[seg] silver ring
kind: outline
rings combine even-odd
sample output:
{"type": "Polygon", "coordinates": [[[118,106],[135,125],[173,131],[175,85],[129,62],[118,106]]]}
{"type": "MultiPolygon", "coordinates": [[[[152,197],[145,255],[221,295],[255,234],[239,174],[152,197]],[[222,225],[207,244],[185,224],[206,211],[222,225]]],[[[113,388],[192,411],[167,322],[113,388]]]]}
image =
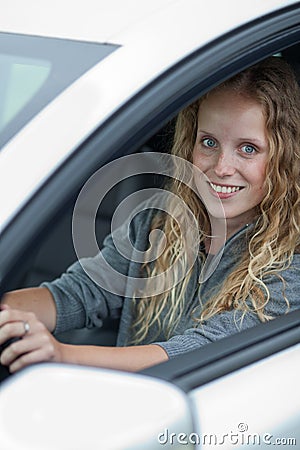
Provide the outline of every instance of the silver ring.
{"type": "Polygon", "coordinates": [[[24,337],[30,330],[30,326],[28,322],[27,321],[23,321],[24,329],[24,337]]]}

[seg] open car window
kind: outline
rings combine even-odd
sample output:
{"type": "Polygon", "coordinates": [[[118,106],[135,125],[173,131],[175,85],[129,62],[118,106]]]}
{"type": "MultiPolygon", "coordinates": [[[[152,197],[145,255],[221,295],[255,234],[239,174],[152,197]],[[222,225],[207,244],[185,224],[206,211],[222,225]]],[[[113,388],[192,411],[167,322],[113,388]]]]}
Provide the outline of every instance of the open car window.
{"type": "MultiPolygon", "coordinates": [[[[123,436],[115,418],[116,395],[125,412],[117,405],[119,421],[124,425],[124,416],[128,419],[124,433],[128,438],[127,430],[137,429],[134,415],[141,417],[141,426],[154,425],[150,415],[145,421],[140,409],[147,414],[149,402],[155,405],[153,416],[158,417],[157,411],[164,412],[159,403],[174,404],[163,398],[140,397],[137,388],[140,379],[146,386],[154,379],[166,393],[171,385],[184,401],[172,407],[173,411],[183,415],[174,422],[170,412],[166,412],[166,422],[156,421],[155,426],[136,448],[142,448],[147,439],[150,448],[160,447],[163,440],[172,447],[177,439],[183,441],[194,432],[193,441],[205,430],[221,439],[224,433],[239,431],[238,424],[249,426],[251,434],[258,430],[270,434],[279,429],[282,437],[299,437],[299,399],[297,386],[300,335],[299,310],[279,318],[225,338],[131,376],[130,386],[126,383],[127,373],[119,372],[113,385],[110,371],[92,368],[58,365],[35,365],[4,382],[3,396],[8,392],[2,416],[8,435],[14,439],[15,423],[23,423],[27,441],[44,438],[32,432],[31,416],[27,414],[29,404],[36,407],[35,411],[45,426],[67,424],[63,431],[66,442],[74,437],[68,418],[73,417],[88,428],[95,420],[102,427],[95,439],[100,439],[112,429],[105,425],[105,418],[113,424],[116,438],[123,436]],[[275,402],[265,403],[258,386],[272,386],[271,397],[292,403],[293,408],[283,408],[275,415],[275,402]],[[57,415],[57,399],[46,389],[49,385],[58,387],[56,394],[61,400],[61,408],[57,415]],[[78,394],[76,414],[69,395],[71,390],[78,394]],[[9,409],[6,405],[20,405],[20,389],[23,389],[21,406],[16,417],[14,408],[9,409]],[[101,404],[101,412],[85,406],[92,399],[93,404],[101,404]],[[47,404],[53,405],[53,409],[44,408],[43,390],[47,390],[47,404]],[[38,394],[33,399],[31,386],[39,386],[38,394]],[[145,399],[136,406],[130,400],[134,398],[145,399]],[[90,395],[86,390],[90,386],[97,386],[90,395]],[[217,416],[220,428],[213,428],[217,416]],[[38,380],[41,375],[43,382],[39,385],[38,380]],[[289,390],[283,387],[291,382],[289,390]],[[251,379],[251,389],[246,385],[251,379]],[[112,417],[106,411],[113,411],[112,417]]],[[[144,87],[117,110],[113,110],[106,120],[75,144],[75,148],[8,222],[1,239],[0,273],[3,278],[1,294],[7,290],[39,285],[42,281],[51,280],[60,275],[78,257],[74,252],[72,233],[72,216],[75,203],[81,188],[96,171],[125,156],[153,152],[169,152],[174,130],[173,125],[178,112],[221,82],[249,66],[273,54],[287,59],[299,73],[299,21],[293,11],[286,8],[282,14],[273,14],[248,26],[244,26],[189,55],[144,87]]],[[[29,120],[31,110],[40,111],[45,103],[37,101],[51,87],[50,100],[87,69],[88,65],[58,86],[52,85],[51,74],[55,72],[55,60],[37,52],[19,56],[15,59],[3,54],[2,61],[9,74],[7,87],[8,99],[0,112],[3,144],[29,120]],[[16,95],[18,82],[30,78],[33,84],[22,98],[16,95]]],[[[115,189],[105,198],[95,217],[95,226],[99,232],[99,244],[109,232],[111,219],[117,206],[125,198],[138,191],[162,184],[157,178],[140,173],[140,177],[131,177],[115,185],[115,189]]],[[[99,328],[76,330],[57,337],[63,341],[75,344],[115,345],[120,321],[112,317],[99,328]]],[[[83,221],[92,216],[85,203],[80,211],[83,221]]],[[[37,138],[42,150],[43,139],[52,137],[46,134],[37,138]]],[[[125,164],[119,172],[119,178],[125,178],[125,164]]],[[[88,432],[82,434],[85,443],[90,436],[88,432]]],[[[79,52],[86,44],[76,43],[79,52]]],[[[89,65],[97,64],[98,54],[89,65]]],[[[86,428],[79,426],[75,428],[79,433],[86,428]]],[[[64,131],[63,120],[57,129],[64,131]]],[[[21,435],[20,442],[26,439],[21,435]]]]}

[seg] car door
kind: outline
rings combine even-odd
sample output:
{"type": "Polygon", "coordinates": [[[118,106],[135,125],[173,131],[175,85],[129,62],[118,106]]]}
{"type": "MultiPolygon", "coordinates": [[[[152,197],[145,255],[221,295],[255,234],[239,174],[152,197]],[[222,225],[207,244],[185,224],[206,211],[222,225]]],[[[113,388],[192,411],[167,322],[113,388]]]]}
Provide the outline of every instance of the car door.
{"type": "MultiPolygon", "coordinates": [[[[143,372],[143,375],[164,379],[180,388],[192,417],[194,426],[192,432],[183,421],[182,430],[177,422],[176,431],[166,423],[156,436],[152,447],[186,445],[208,448],[212,445],[221,445],[225,448],[242,448],[246,439],[258,447],[274,444],[277,438],[287,445],[289,438],[291,447],[299,438],[300,409],[297,382],[299,378],[300,334],[299,311],[226,339],[143,372]],[[284,406],[277,407],[274,397],[284,406]]],[[[170,70],[162,74],[96,130],[88,140],[80,144],[77,151],[53,175],[6,231],[1,244],[2,254],[6,255],[1,268],[3,276],[3,290],[9,285],[24,259],[45,235],[55,220],[70,202],[83,184],[97,169],[108,162],[142,148],[161,127],[173,119],[180,109],[220,82],[248,66],[274,53],[291,51],[297,55],[300,41],[300,13],[299,4],[295,4],[238,29],[202,48],[178,63],[170,70]],[[32,217],[37,217],[33,224],[32,217]]]]}

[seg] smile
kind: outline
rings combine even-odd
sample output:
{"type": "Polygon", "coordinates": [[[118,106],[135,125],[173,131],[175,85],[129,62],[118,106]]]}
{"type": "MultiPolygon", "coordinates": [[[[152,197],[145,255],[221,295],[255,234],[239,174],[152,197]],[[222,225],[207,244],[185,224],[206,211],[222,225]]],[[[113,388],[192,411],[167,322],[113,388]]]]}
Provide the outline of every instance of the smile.
{"type": "Polygon", "coordinates": [[[237,186],[223,186],[215,184],[210,182],[211,183],[209,183],[211,187],[215,192],[220,193],[228,194],[236,192],[242,189],[243,189],[243,187],[237,186]]]}

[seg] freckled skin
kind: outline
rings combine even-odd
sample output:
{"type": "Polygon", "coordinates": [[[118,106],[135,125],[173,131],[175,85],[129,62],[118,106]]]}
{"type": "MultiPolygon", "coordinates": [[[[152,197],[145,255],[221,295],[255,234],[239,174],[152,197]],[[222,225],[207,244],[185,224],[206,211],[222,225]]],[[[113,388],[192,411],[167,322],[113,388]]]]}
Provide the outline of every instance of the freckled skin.
{"type": "Polygon", "coordinates": [[[254,219],[256,214],[256,207],[263,199],[265,195],[265,174],[268,155],[268,142],[263,111],[259,103],[254,100],[245,98],[228,90],[212,93],[200,106],[198,116],[198,127],[197,136],[193,151],[193,164],[203,172],[205,176],[195,176],[196,185],[211,216],[211,220],[224,220],[225,215],[229,236],[240,228],[254,219]],[[226,194],[218,193],[210,186],[208,179],[215,185],[235,187],[241,187],[239,191],[226,194]],[[223,208],[220,208],[220,200],[223,208]]]}

